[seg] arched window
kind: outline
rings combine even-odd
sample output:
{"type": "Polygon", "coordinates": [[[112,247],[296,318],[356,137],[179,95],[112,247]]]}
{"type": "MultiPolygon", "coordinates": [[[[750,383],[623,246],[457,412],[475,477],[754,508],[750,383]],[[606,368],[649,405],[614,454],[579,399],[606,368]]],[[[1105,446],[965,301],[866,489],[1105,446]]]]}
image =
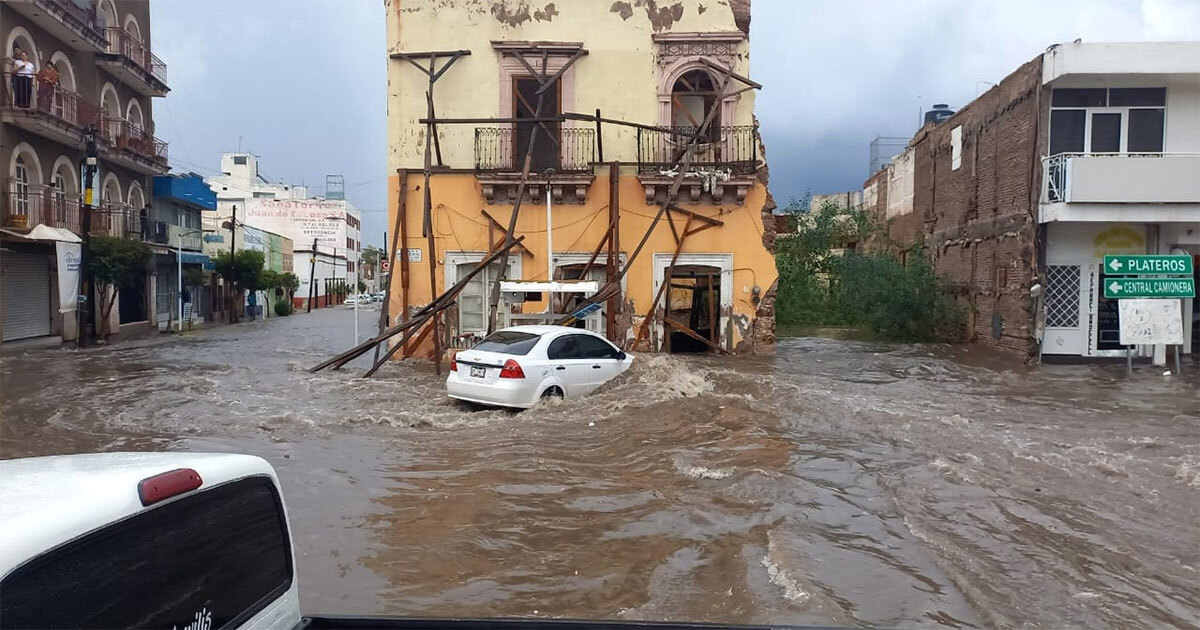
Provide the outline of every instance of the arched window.
{"type": "MultiPolygon", "coordinates": [[[[672,126],[695,129],[701,126],[709,109],[717,106],[717,93],[712,76],[706,70],[695,69],[687,72],[677,78],[672,88],[671,101],[671,116],[672,126]]],[[[718,130],[722,123],[719,109],[709,126],[709,130],[718,130]]],[[[717,134],[710,133],[711,138],[717,134]]]]}

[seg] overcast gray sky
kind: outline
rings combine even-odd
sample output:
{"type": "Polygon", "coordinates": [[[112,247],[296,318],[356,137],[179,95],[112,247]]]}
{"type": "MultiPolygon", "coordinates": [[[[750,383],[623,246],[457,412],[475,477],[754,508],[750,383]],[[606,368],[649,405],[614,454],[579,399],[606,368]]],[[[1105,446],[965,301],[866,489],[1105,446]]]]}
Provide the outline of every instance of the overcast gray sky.
{"type": "MultiPolygon", "coordinates": [[[[869,144],[877,135],[910,136],[917,126],[919,109],[940,102],[960,106],[1051,44],[1080,38],[1087,41],[1192,40],[1200,38],[1200,0],[908,0],[902,3],[882,0],[754,0],[751,33],[752,77],[765,85],[756,104],[771,167],[771,188],[781,205],[809,191],[817,194],[857,189],[868,174],[869,144]]],[[[381,242],[386,220],[386,60],[382,0],[152,0],[153,49],[168,65],[171,94],[155,103],[156,134],[170,143],[171,163],[176,170],[215,174],[221,152],[241,148],[261,155],[260,169],[268,177],[323,188],[325,174],[343,174],[349,199],[364,212],[364,242],[381,242]]]]}

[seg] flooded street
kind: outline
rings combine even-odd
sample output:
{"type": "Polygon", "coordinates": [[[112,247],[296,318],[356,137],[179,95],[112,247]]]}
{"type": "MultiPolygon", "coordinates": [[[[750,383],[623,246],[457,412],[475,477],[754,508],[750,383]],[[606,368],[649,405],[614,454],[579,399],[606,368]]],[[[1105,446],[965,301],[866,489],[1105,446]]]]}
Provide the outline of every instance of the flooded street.
{"type": "MultiPolygon", "coordinates": [[[[524,413],[474,409],[450,402],[428,363],[390,365],[371,381],[358,378],[367,364],[361,359],[341,371],[308,374],[306,368],[353,344],[351,311],[332,310],[84,352],[53,350],[6,351],[0,369],[2,457],[151,449],[245,452],[266,457],[279,471],[296,539],[303,611],[325,613],[568,617],[913,627],[1200,627],[1200,403],[1194,362],[1185,361],[1185,379],[1146,368],[1126,379],[1123,366],[1049,366],[1036,371],[961,349],[810,338],[784,339],[774,357],[732,359],[641,355],[629,372],[588,399],[546,404],[524,413]]],[[[360,313],[364,334],[374,326],[378,313],[360,313]]]]}

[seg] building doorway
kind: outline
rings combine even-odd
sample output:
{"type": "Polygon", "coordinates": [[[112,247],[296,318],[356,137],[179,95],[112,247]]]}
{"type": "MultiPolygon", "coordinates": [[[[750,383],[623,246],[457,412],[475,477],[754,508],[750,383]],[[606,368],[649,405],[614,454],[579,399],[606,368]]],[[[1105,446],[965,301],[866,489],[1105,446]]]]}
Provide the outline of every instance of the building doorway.
{"type": "Polygon", "coordinates": [[[677,266],[672,271],[669,290],[664,294],[664,315],[667,320],[664,342],[664,349],[672,353],[697,353],[713,351],[720,341],[720,320],[721,270],[716,267],[700,265],[689,265],[681,267],[677,266]]]}
{"type": "Polygon", "coordinates": [[[732,344],[731,331],[727,330],[729,321],[723,314],[733,305],[732,279],[733,259],[732,254],[680,254],[667,278],[672,254],[656,253],[654,257],[655,295],[661,290],[663,281],[669,282],[669,290],[663,292],[655,317],[654,347],[659,350],[675,353],[712,351],[714,346],[729,349],[732,344]]]}
{"type": "Polygon", "coordinates": [[[148,319],[146,305],[146,281],[145,274],[139,274],[134,286],[122,288],[118,293],[118,300],[119,320],[120,324],[145,321],[148,319]]]}

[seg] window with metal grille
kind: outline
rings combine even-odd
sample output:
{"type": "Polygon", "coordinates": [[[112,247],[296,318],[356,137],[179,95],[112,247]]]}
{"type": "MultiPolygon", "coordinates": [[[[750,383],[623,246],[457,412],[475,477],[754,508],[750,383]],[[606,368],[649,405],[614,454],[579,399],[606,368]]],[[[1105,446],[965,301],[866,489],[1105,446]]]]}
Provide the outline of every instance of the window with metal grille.
{"type": "Polygon", "coordinates": [[[1047,267],[1047,282],[1045,306],[1046,316],[1046,326],[1053,328],[1079,328],[1080,265],[1053,265],[1047,267]]]}

